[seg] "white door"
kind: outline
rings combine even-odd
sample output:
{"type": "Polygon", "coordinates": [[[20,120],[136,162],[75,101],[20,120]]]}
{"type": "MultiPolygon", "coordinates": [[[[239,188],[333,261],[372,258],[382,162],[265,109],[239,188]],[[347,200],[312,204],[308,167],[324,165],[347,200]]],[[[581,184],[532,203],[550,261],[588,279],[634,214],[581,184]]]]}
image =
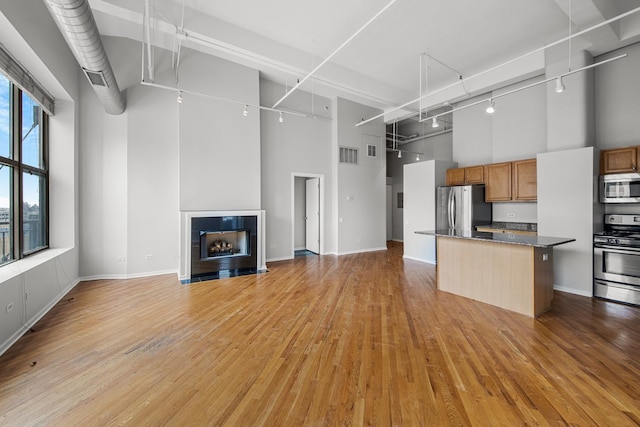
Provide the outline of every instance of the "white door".
{"type": "Polygon", "coordinates": [[[306,211],[305,215],[306,225],[306,249],[319,255],[320,249],[320,179],[318,178],[306,179],[306,211]]]}

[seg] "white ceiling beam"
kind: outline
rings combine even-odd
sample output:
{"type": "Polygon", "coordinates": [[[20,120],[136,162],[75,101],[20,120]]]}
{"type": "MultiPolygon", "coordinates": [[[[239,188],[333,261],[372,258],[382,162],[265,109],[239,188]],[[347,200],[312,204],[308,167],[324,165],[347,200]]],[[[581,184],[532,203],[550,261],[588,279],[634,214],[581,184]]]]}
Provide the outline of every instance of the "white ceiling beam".
{"type": "MultiPolygon", "coordinates": [[[[199,26],[184,29],[185,38],[183,46],[205,53],[211,54],[259,70],[267,78],[283,85],[288,81],[295,80],[308,73],[308,69],[295,65],[310,62],[307,54],[259,37],[244,30],[213,18],[207,18],[207,22],[199,21],[199,26]],[[241,44],[254,47],[259,44],[266,50],[277,52],[279,58],[287,58],[286,62],[273,57],[259,54],[257,48],[243,48],[241,44]],[[228,43],[216,35],[232,34],[241,43],[228,43]]],[[[327,64],[322,76],[313,76],[315,94],[323,95],[337,92],[352,99],[381,109],[393,105],[397,105],[399,100],[408,95],[405,91],[334,64],[327,64]],[[375,92],[369,88],[376,88],[375,92]]],[[[101,34],[121,37],[125,34],[130,38],[142,42],[143,14],[130,9],[136,5],[122,1],[117,5],[105,0],[88,0],[96,16],[101,34]],[[117,25],[109,24],[107,19],[100,19],[101,13],[105,17],[116,18],[121,22],[117,25]]],[[[155,45],[169,50],[173,49],[173,40],[176,36],[176,25],[158,19],[155,26],[158,33],[154,39],[155,45]]]]}

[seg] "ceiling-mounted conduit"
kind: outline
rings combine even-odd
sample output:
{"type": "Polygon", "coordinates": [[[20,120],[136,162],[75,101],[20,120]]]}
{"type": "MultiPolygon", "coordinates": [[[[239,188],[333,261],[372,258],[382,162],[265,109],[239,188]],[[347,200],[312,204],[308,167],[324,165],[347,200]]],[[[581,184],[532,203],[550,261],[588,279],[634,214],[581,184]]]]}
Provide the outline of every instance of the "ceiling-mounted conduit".
{"type": "Polygon", "coordinates": [[[120,91],[102,43],[101,38],[90,7],[87,0],[44,0],[45,4],[79,64],[104,107],[107,113],[117,115],[123,113],[126,107],[125,99],[120,91]]]}
{"type": "MultiPolygon", "coordinates": [[[[544,46],[533,50],[522,55],[463,79],[461,78],[457,81],[432,92],[426,96],[434,95],[457,86],[461,82],[467,81],[478,77],[534,54],[545,50],[549,48],[604,26],[640,11],[639,7],[583,30],[544,46]]],[[[421,97],[418,98],[391,109],[365,120],[356,123],[356,127],[363,125],[390,113],[406,107],[420,101],[421,97]]]]}
{"type": "Polygon", "coordinates": [[[387,5],[371,18],[326,58],[319,64],[301,80],[297,84],[272,106],[272,108],[276,108],[308,79],[337,54],[341,50],[379,17],[397,1],[395,0],[391,0],[387,5]]]}

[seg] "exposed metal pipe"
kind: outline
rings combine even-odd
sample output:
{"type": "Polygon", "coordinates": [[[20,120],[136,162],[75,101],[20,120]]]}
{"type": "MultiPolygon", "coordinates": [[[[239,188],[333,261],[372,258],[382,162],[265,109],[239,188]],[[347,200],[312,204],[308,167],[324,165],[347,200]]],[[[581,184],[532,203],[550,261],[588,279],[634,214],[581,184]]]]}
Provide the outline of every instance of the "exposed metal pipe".
{"type": "Polygon", "coordinates": [[[126,100],[120,91],[108,59],[98,30],[88,0],[43,0],[45,4],[79,64],[104,107],[107,113],[117,115],[123,113],[126,107],[126,100]]]}

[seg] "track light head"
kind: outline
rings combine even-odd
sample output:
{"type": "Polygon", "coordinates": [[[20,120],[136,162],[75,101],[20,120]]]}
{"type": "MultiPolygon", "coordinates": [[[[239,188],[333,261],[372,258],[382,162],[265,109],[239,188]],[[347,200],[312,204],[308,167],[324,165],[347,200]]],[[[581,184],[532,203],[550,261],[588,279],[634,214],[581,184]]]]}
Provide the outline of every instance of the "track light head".
{"type": "Polygon", "coordinates": [[[280,112],[279,115],[279,122],[282,123],[283,123],[284,120],[282,112],[280,112]]]}
{"type": "Polygon", "coordinates": [[[243,116],[246,117],[248,116],[248,105],[245,104],[243,112],[243,116]]]}
{"type": "Polygon", "coordinates": [[[398,151],[398,157],[399,159],[402,158],[402,152],[400,151],[398,151]]]}
{"type": "Polygon", "coordinates": [[[418,153],[416,156],[416,161],[420,161],[420,156],[418,153]]]}
{"type": "Polygon", "coordinates": [[[439,127],[439,124],[435,116],[434,118],[433,116],[432,121],[431,127],[434,128],[435,128],[439,127]]]}
{"type": "Polygon", "coordinates": [[[556,80],[556,82],[555,91],[558,93],[562,93],[566,88],[563,83],[562,78],[562,76],[558,76],[556,80]]]}
{"type": "Polygon", "coordinates": [[[180,105],[183,101],[182,91],[179,91],[177,98],[177,101],[180,105]]]}
{"type": "Polygon", "coordinates": [[[489,114],[493,114],[495,111],[495,107],[494,103],[492,99],[489,100],[489,105],[486,109],[486,112],[489,114]]]}

